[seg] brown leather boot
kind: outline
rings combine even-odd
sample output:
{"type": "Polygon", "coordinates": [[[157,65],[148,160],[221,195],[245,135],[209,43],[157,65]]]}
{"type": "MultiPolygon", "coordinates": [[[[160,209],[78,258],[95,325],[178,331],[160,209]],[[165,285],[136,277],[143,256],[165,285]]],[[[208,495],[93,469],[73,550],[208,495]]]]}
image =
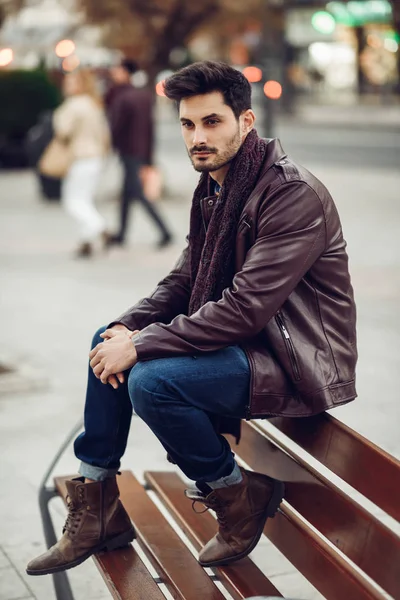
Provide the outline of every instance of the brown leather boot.
{"type": "Polygon", "coordinates": [[[115,476],[99,482],[84,483],[84,478],[77,478],[66,482],[68,494],[68,514],[61,539],[45,553],[31,561],[27,567],[27,574],[32,575],[44,575],[69,569],[78,565],[95,553],[106,550],[112,550],[129,544],[135,537],[135,531],[130,519],[119,499],[119,492],[115,476]]]}
{"type": "Polygon", "coordinates": [[[284,484],[263,474],[247,471],[241,468],[243,480],[238,484],[214,490],[206,496],[201,493],[186,489],[186,495],[193,500],[201,502],[205,505],[207,509],[212,508],[216,512],[219,528],[218,532],[203,548],[199,554],[199,562],[202,566],[207,567],[226,565],[245,557],[253,550],[260,538],[267,518],[275,515],[284,495],[284,484]]]}

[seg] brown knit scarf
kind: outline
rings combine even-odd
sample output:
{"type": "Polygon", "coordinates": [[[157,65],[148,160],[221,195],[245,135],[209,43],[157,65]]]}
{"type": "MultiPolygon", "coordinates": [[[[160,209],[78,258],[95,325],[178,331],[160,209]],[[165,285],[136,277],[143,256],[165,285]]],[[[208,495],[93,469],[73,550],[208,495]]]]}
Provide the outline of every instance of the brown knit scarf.
{"type": "Polygon", "coordinates": [[[195,312],[208,301],[218,301],[222,296],[223,290],[231,285],[234,274],[235,240],[239,218],[243,207],[255,186],[265,159],[267,143],[257,135],[256,131],[252,130],[248,135],[236,156],[232,161],[205,234],[200,204],[201,200],[208,195],[208,173],[202,174],[198,185],[194,193],[190,219],[190,231],[189,235],[190,251],[191,285],[192,290],[189,306],[189,316],[195,312]]]}

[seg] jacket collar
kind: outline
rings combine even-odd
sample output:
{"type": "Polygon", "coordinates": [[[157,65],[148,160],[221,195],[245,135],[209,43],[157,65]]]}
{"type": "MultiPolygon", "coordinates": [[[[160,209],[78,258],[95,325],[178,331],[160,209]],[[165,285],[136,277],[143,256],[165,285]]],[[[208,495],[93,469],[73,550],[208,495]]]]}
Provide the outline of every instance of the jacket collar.
{"type": "Polygon", "coordinates": [[[262,175],[278,161],[283,159],[287,157],[287,155],[284,151],[279,140],[276,138],[263,138],[267,144],[267,153],[262,172],[262,175]]]}

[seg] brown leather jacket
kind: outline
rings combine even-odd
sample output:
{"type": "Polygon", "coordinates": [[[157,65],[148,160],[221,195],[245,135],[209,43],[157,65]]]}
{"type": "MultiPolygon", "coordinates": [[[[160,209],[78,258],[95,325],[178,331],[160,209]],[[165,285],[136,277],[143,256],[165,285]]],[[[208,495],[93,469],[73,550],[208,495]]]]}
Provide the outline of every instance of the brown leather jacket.
{"type": "MultiPolygon", "coordinates": [[[[298,417],[313,415],[355,398],[356,332],[356,313],[349,273],[346,247],[337,210],[326,188],[309,172],[286,156],[278,140],[269,140],[266,162],[258,182],[243,209],[239,222],[236,240],[236,273],[232,285],[218,302],[209,302],[190,317],[186,316],[190,294],[189,254],[186,248],[172,271],[158,286],[151,296],[142,300],[116,320],[131,329],[141,329],[135,344],[140,361],[170,356],[212,351],[231,345],[240,345],[246,352],[251,368],[251,385],[247,417],[276,415],[298,417]]],[[[205,223],[209,221],[217,197],[211,196],[203,199],[202,208],[205,223]]]]}

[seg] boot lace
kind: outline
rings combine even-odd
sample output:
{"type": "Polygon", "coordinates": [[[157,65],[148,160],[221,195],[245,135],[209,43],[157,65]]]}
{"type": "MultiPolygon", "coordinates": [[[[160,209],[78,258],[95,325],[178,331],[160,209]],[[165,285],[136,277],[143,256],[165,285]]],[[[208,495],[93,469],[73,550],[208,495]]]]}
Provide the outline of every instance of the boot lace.
{"type": "Polygon", "coordinates": [[[74,536],[76,532],[82,519],[83,512],[81,503],[83,500],[83,493],[80,489],[79,498],[80,504],[78,505],[74,502],[68,494],[66,500],[68,509],[68,513],[66,521],[63,529],[63,533],[68,532],[74,536]]]}
{"type": "Polygon", "coordinates": [[[192,503],[192,507],[193,511],[197,514],[202,514],[206,512],[211,509],[215,512],[219,526],[224,529],[227,525],[227,522],[225,506],[219,499],[215,498],[210,498],[207,500],[207,504],[199,498],[200,499],[194,499],[192,503]],[[204,508],[203,510],[197,510],[196,503],[200,503],[203,504],[204,508]]]}

